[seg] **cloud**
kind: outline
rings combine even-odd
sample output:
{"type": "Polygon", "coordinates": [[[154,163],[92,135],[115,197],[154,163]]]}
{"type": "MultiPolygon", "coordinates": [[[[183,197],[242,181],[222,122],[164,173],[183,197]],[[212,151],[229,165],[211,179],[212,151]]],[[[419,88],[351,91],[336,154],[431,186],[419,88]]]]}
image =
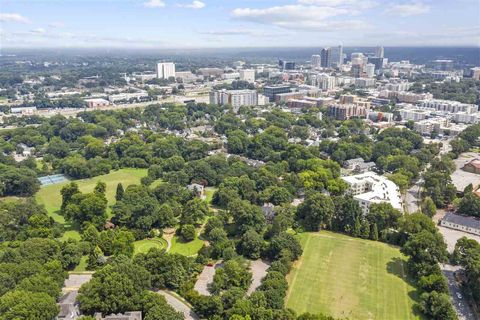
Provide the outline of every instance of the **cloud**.
{"type": "Polygon", "coordinates": [[[398,4],[394,5],[383,12],[386,14],[393,15],[398,15],[403,17],[423,14],[427,13],[430,11],[430,7],[420,2],[410,2],[412,3],[398,4]]]}
{"type": "Polygon", "coordinates": [[[197,0],[194,0],[192,3],[188,4],[178,4],[179,7],[181,7],[193,9],[200,9],[205,7],[205,3],[201,1],[197,0]]]}
{"type": "Polygon", "coordinates": [[[23,16],[19,14],[15,13],[0,13],[0,22],[10,22],[25,23],[30,23],[30,20],[23,16]]]}
{"type": "Polygon", "coordinates": [[[272,33],[261,31],[262,30],[250,29],[241,28],[239,29],[229,29],[219,30],[207,31],[203,31],[197,32],[200,34],[216,36],[243,36],[264,37],[276,37],[288,35],[287,33],[272,33]]]}
{"type": "Polygon", "coordinates": [[[31,33],[38,34],[45,34],[46,32],[47,31],[43,28],[38,28],[30,30],[31,33]]]}
{"type": "Polygon", "coordinates": [[[363,29],[369,26],[365,21],[345,19],[337,21],[328,19],[346,15],[350,16],[357,13],[355,9],[348,8],[296,5],[287,5],[285,6],[278,6],[260,9],[246,8],[237,8],[232,11],[232,17],[238,20],[260,23],[264,24],[268,24],[287,29],[307,31],[321,31],[328,32],[355,28],[356,29],[363,29]]]}
{"type": "Polygon", "coordinates": [[[148,1],[143,3],[144,6],[150,8],[160,8],[165,7],[165,2],[162,0],[150,0],[148,1]]]}
{"type": "Polygon", "coordinates": [[[53,28],[61,28],[65,26],[66,25],[62,22],[53,22],[47,25],[50,27],[53,28]]]}
{"type": "Polygon", "coordinates": [[[365,1],[359,0],[298,0],[298,4],[313,5],[335,7],[343,6],[354,7],[361,9],[367,9],[372,8],[378,5],[378,2],[373,0],[363,0],[365,1]]]}

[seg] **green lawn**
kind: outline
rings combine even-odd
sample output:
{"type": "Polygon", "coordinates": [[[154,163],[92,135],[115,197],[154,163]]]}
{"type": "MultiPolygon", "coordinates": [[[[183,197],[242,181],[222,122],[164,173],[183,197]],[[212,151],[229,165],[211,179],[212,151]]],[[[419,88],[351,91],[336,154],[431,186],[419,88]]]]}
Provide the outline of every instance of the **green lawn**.
{"type": "Polygon", "coordinates": [[[343,235],[323,231],[319,233],[303,233],[298,236],[304,250],[302,257],[295,264],[287,279],[289,283],[286,306],[294,310],[299,314],[306,312],[317,313],[323,313],[334,317],[354,319],[420,319],[413,311],[414,300],[417,296],[414,288],[407,283],[405,257],[400,253],[399,249],[383,243],[354,238],[343,235]]]}
{"type": "Polygon", "coordinates": [[[213,195],[217,189],[218,188],[212,187],[206,187],[205,189],[205,193],[206,199],[205,199],[208,204],[211,204],[213,196],[213,195]]]}
{"type": "Polygon", "coordinates": [[[87,265],[87,261],[88,257],[87,255],[83,255],[81,259],[79,264],[77,265],[73,271],[74,272],[82,272],[86,271],[87,265]]]}
{"type": "MultiPolygon", "coordinates": [[[[139,169],[127,168],[111,172],[108,174],[87,179],[75,180],[82,192],[92,192],[97,182],[102,180],[106,185],[106,195],[108,202],[107,212],[110,217],[111,211],[110,206],[115,203],[115,196],[117,184],[121,182],[126,190],[128,185],[135,184],[139,184],[141,178],[147,175],[147,169],[139,169]]],[[[50,216],[52,216],[56,222],[63,224],[67,230],[62,239],[72,238],[79,239],[78,231],[74,230],[67,222],[66,224],[64,217],[58,214],[61,204],[61,198],[60,191],[63,186],[70,182],[64,182],[57,184],[44,186],[37,192],[36,197],[37,203],[44,204],[50,216]]]]}
{"type": "Polygon", "coordinates": [[[171,243],[171,247],[169,251],[169,253],[178,253],[187,256],[191,256],[197,254],[198,252],[202,247],[204,243],[204,241],[196,237],[193,241],[188,242],[184,242],[181,238],[175,235],[172,239],[171,243]]]}
{"type": "Polygon", "coordinates": [[[157,239],[145,239],[137,241],[134,242],[134,255],[138,253],[145,253],[149,251],[152,248],[166,249],[167,245],[165,240],[160,238],[155,238],[157,239]]]}

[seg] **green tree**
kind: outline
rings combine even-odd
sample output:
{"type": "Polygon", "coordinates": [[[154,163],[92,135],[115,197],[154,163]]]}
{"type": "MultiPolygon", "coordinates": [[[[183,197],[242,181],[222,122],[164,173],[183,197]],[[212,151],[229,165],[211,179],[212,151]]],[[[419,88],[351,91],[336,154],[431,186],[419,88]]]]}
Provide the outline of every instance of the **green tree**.
{"type": "Polygon", "coordinates": [[[196,234],[194,225],[188,224],[187,225],[183,225],[180,230],[180,233],[183,239],[188,242],[191,241],[193,241],[195,238],[195,234],[196,234]]]}
{"type": "Polygon", "coordinates": [[[327,196],[320,193],[313,193],[305,199],[305,201],[298,207],[297,212],[297,218],[304,227],[308,230],[313,231],[317,231],[323,227],[330,228],[334,212],[334,205],[330,197],[327,196]]]}
{"type": "Polygon", "coordinates": [[[262,237],[254,230],[247,230],[243,235],[239,244],[239,252],[245,256],[251,259],[258,259],[264,247],[264,242],[262,237]]]}
{"type": "Polygon", "coordinates": [[[29,292],[21,290],[14,290],[7,293],[0,297],[0,319],[4,320],[15,319],[53,319],[58,315],[59,307],[57,306],[55,298],[43,292],[29,292]]]}
{"type": "Polygon", "coordinates": [[[118,183],[117,185],[115,198],[116,200],[117,201],[118,201],[122,200],[124,193],[124,189],[122,183],[118,183]]]}

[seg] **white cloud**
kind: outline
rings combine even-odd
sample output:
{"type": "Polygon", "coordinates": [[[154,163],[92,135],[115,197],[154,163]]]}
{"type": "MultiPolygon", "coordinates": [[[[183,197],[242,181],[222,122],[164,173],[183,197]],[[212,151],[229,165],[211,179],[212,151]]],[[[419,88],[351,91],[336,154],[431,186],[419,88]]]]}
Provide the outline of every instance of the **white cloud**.
{"type": "Polygon", "coordinates": [[[143,3],[144,6],[150,8],[160,8],[165,7],[165,2],[162,0],[150,0],[148,1],[143,3]]]}
{"type": "Polygon", "coordinates": [[[420,2],[410,2],[412,3],[398,4],[394,5],[386,10],[385,11],[384,13],[391,15],[398,15],[403,17],[423,14],[427,13],[430,11],[430,7],[420,2]]]}
{"type": "Polygon", "coordinates": [[[26,23],[30,23],[30,20],[23,16],[19,14],[15,13],[0,13],[0,21],[3,22],[9,22],[26,23]]]}
{"type": "Polygon", "coordinates": [[[193,9],[200,9],[205,7],[205,3],[201,1],[197,0],[194,0],[192,3],[188,4],[178,4],[179,7],[181,7],[193,9]]]}
{"type": "Polygon", "coordinates": [[[280,35],[279,33],[275,33],[265,32],[260,30],[254,29],[250,29],[241,28],[237,29],[227,29],[221,30],[203,31],[199,32],[200,34],[216,36],[242,36],[265,37],[275,37],[289,35],[284,32],[283,31],[280,35]]]}
{"type": "Polygon", "coordinates": [[[62,22],[53,22],[47,25],[50,27],[53,28],[61,28],[65,26],[66,25],[62,22]]]}
{"type": "Polygon", "coordinates": [[[351,20],[347,19],[341,20],[326,20],[328,19],[340,16],[351,16],[358,12],[349,8],[331,7],[296,5],[287,5],[285,6],[278,6],[260,9],[246,8],[237,8],[232,11],[232,15],[235,19],[265,24],[270,24],[287,29],[309,31],[321,31],[325,32],[342,30],[355,28],[356,29],[363,29],[369,26],[362,20],[351,20]]]}
{"type": "Polygon", "coordinates": [[[31,33],[38,34],[45,34],[46,32],[47,31],[43,28],[38,28],[30,30],[31,33]]]}
{"type": "Polygon", "coordinates": [[[355,7],[361,9],[367,9],[372,8],[378,5],[378,2],[373,0],[317,0],[298,0],[298,3],[308,5],[315,5],[333,7],[344,6],[355,7]]]}

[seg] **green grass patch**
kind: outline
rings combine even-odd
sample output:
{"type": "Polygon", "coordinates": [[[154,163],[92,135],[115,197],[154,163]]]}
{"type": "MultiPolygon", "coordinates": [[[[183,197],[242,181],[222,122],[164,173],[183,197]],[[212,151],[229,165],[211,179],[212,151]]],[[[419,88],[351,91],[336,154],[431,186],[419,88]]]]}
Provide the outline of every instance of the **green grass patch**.
{"type": "MultiPolygon", "coordinates": [[[[117,184],[121,182],[125,189],[132,184],[140,184],[140,179],[147,175],[147,169],[126,168],[115,171],[113,171],[108,174],[87,179],[75,180],[82,192],[92,192],[97,182],[101,181],[106,184],[106,197],[108,201],[108,205],[107,212],[109,217],[111,217],[111,205],[115,204],[115,196],[117,184]]],[[[60,191],[62,187],[70,182],[63,182],[58,184],[43,186],[41,188],[35,195],[37,202],[44,205],[49,215],[57,222],[64,225],[66,231],[62,239],[65,240],[69,238],[79,239],[80,235],[77,230],[68,224],[65,220],[63,216],[59,214],[62,201],[60,191]]]]}
{"type": "Polygon", "coordinates": [[[172,238],[171,243],[171,247],[169,251],[169,253],[177,253],[186,256],[191,256],[197,254],[198,252],[202,247],[204,243],[205,242],[197,237],[192,241],[188,242],[186,242],[181,238],[176,235],[172,238]]]}
{"type": "Polygon", "coordinates": [[[298,236],[304,250],[302,257],[295,264],[287,278],[289,285],[286,301],[286,307],[293,309],[299,314],[306,312],[315,313],[322,313],[340,318],[359,319],[420,319],[419,315],[415,313],[413,307],[417,296],[416,289],[409,284],[409,280],[406,275],[406,259],[397,248],[383,243],[349,237],[344,235],[324,231],[317,233],[303,233],[298,236]]]}
{"type": "Polygon", "coordinates": [[[210,205],[212,202],[213,194],[216,192],[217,188],[213,187],[206,187],[204,192],[205,192],[206,199],[205,199],[208,204],[210,205]]]}
{"type": "Polygon", "coordinates": [[[83,255],[81,259],[79,264],[77,265],[73,271],[74,272],[82,272],[86,271],[87,265],[87,261],[88,257],[87,255],[83,255]]]}
{"type": "Polygon", "coordinates": [[[137,241],[134,242],[134,255],[138,253],[147,253],[151,248],[166,249],[167,245],[166,240],[160,238],[157,238],[153,239],[145,239],[137,241]]]}

